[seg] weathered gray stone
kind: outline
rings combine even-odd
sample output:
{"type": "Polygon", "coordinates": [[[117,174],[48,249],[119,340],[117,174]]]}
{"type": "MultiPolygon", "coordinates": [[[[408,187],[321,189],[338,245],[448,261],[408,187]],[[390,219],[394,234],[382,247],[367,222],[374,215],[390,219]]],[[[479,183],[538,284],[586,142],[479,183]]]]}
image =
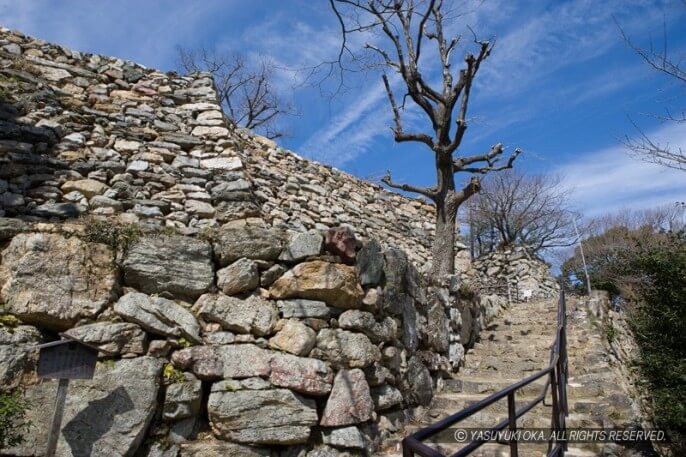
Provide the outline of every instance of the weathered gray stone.
{"type": "Polygon", "coordinates": [[[255,289],[259,284],[259,276],[258,267],[256,262],[245,258],[241,258],[228,266],[217,271],[217,285],[222,292],[228,295],[235,295],[255,289]]]}
{"type": "Polygon", "coordinates": [[[403,397],[414,403],[424,406],[428,406],[431,402],[433,395],[432,381],[429,371],[421,362],[418,356],[414,356],[408,361],[406,373],[403,376],[400,386],[403,391],[403,397]]]}
{"type": "Polygon", "coordinates": [[[60,187],[64,193],[75,191],[79,192],[88,198],[91,198],[97,195],[104,193],[107,188],[107,185],[99,181],[91,179],[82,179],[84,180],[68,181],[60,187]]]}
{"type": "Polygon", "coordinates": [[[270,294],[276,298],[303,298],[323,301],[330,305],[342,308],[359,308],[364,293],[358,281],[354,268],[346,265],[331,263],[319,260],[315,260],[298,264],[278,279],[270,289],[270,294]]]}
{"type": "Polygon", "coordinates": [[[97,323],[89,324],[72,328],[64,333],[77,340],[97,347],[103,352],[108,355],[131,354],[141,354],[145,353],[146,335],[144,331],[137,325],[133,323],[124,323],[98,322],[97,323]]]}
{"type": "Polygon", "coordinates": [[[309,231],[311,232],[299,233],[292,236],[286,248],[279,257],[280,260],[291,261],[298,261],[307,258],[307,257],[320,255],[324,239],[320,233],[315,231],[309,231]]]}
{"type": "Polygon", "coordinates": [[[347,310],[340,315],[338,319],[339,326],[344,329],[361,332],[368,336],[373,343],[388,342],[395,340],[397,337],[397,323],[390,317],[384,318],[382,322],[377,322],[373,314],[364,311],[356,310],[347,310]]]}
{"type": "MultiPolygon", "coordinates": [[[[61,432],[58,443],[56,455],[68,457],[87,456],[131,456],[136,452],[155,413],[162,362],[149,356],[116,361],[113,366],[109,364],[97,364],[93,380],[72,380],[69,386],[61,432]]],[[[5,450],[11,455],[43,455],[52,418],[57,382],[50,380],[27,388],[25,394],[28,400],[39,407],[28,409],[27,418],[33,424],[25,437],[25,442],[14,448],[5,450]]]]}
{"type": "Polygon", "coordinates": [[[265,288],[270,286],[275,281],[284,273],[287,271],[287,268],[279,264],[275,264],[266,270],[261,273],[260,280],[260,285],[265,288]]]}
{"type": "Polygon", "coordinates": [[[182,382],[170,384],[167,388],[163,408],[163,418],[166,420],[178,420],[196,416],[200,411],[202,395],[202,386],[200,381],[190,374],[186,374],[186,379],[182,382]]]}
{"type": "Polygon", "coordinates": [[[219,438],[241,443],[290,445],[306,442],[310,435],[310,428],[317,424],[317,412],[314,400],[305,398],[287,389],[262,390],[222,391],[213,387],[208,402],[208,415],[213,431],[219,438]]]}
{"type": "Polygon", "coordinates": [[[447,313],[450,307],[450,297],[447,288],[430,287],[428,291],[428,304],[426,338],[428,346],[438,352],[447,352],[449,344],[449,322],[447,313]]]}
{"type": "Polygon", "coordinates": [[[356,426],[349,426],[345,427],[332,429],[324,429],[321,431],[323,443],[331,446],[338,447],[362,450],[367,449],[368,444],[364,436],[356,426]]]}
{"type": "Polygon", "coordinates": [[[265,377],[269,376],[271,369],[270,364],[273,354],[252,344],[239,344],[241,345],[205,346],[195,346],[177,351],[172,354],[172,363],[183,370],[191,370],[199,378],[203,380],[214,380],[224,378],[245,378],[261,376],[265,377]]]}
{"type": "Polygon", "coordinates": [[[330,361],[335,367],[352,368],[364,368],[381,359],[381,355],[379,350],[364,334],[351,332],[339,329],[322,329],[317,336],[316,345],[317,357],[321,356],[325,360],[330,361]]]}
{"type": "Polygon", "coordinates": [[[0,326],[0,392],[16,388],[19,384],[24,373],[31,372],[37,363],[36,351],[32,350],[31,346],[41,342],[42,338],[41,334],[35,327],[23,325],[20,325],[14,328],[0,326]]]}
{"type": "Polygon", "coordinates": [[[331,313],[331,309],[324,303],[326,302],[302,299],[294,299],[290,300],[281,300],[277,302],[279,308],[284,318],[317,318],[328,319],[331,313]]]}
{"type": "Polygon", "coordinates": [[[271,361],[271,369],[270,382],[276,386],[284,387],[306,395],[319,396],[326,395],[331,391],[333,378],[333,373],[330,367],[326,363],[316,359],[299,357],[286,354],[273,354],[271,361]]]}
{"type": "Polygon", "coordinates": [[[19,233],[20,233],[28,228],[27,224],[22,221],[17,219],[0,217],[0,242],[4,241],[9,240],[19,233]]]}
{"type": "Polygon", "coordinates": [[[335,377],[333,388],[327,402],[319,424],[326,427],[331,427],[361,423],[370,419],[373,412],[373,405],[368,384],[365,379],[364,373],[359,369],[351,370],[340,370],[335,377]]]}
{"type": "Polygon", "coordinates": [[[120,298],[114,306],[114,312],[131,322],[137,323],[146,330],[152,333],[165,336],[182,337],[197,343],[201,341],[198,322],[190,311],[173,301],[160,297],[152,297],[142,293],[130,292],[120,298]]]}
{"type": "Polygon", "coordinates": [[[283,232],[254,226],[237,227],[223,228],[218,238],[214,243],[214,248],[215,258],[222,267],[227,265],[243,257],[250,259],[261,260],[276,260],[281,252],[283,248],[285,236],[283,232]]]}
{"type": "Polygon", "coordinates": [[[193,437],[197,432],[199,424],[199,420],[198,416],[192,416],[172,423],[169,429],[168,441],[174,444],[180,444],[187,441],[193,437]]]}
{"type": "Polygon", "coordinates": [[[315,331],[297,320],[288,320],[273,338],[269,339],[269,347],[301,356],[306,356],[314,347],[316,339],[316,335],[315,331]]]}
{"type": "Polygon", "coordinates": [[[389,385],[384,385],[371,388],[371,396],[375,406],[375,410],[379,411],[391,408],[402,403],[403,399],[402,393],[397,389],[389,385]]]}
{"type": "Polygon", "coordinates": [[[384,259],[381,246],[379,242],[375,240],[371,240],[365,244],[357,254],[356,261],[356,269],[358,273],[360,281],[362,285],[376,285],[380,284],[383,277],[384,259]]]}
{"type": "Polygon", "coordinates": [[[15,236],[3,252],[0,267],[0,299],[5,305],[6,310],[20,318],[24,322],[55,330],[64,330],[74,325],[81,318],[92,318],[102,311],[113,298],[117,287],[117,278],[111,250],[105,244],[85,243],[75,237],[67,239],[57,234],[23,233],[15,236]]]}
{"type": "Polygon", "coordinates": [[[124,272],[124,277],[127,284],[143,292],[152,294],[166,291],[183,298],[196,298],[208,290],[213,285],[214,275],[210,244],[204,241],[182,236],[158,236],[142,238],[131,245],[122,264],[124,272]]]}
{"type": "Polygon", "coordinates": [[[239,333],[253,333],[258,336],[264,336],[272,333],[278,317],[278,311],[272,302],[254,295],[241,299],[220,294],[205,294],[199,298],[194,307],[195,311],[199,317],[206,321],[220,323],[224,329],[239,333]]]}
{"type": "Polygon", "coordinates": [[[273,453],[268,449],[262,449],[250,446],[213,439],[203,440],[192,441],[181,444],[179,457],[265,457],[271,457],[273,453]]]}

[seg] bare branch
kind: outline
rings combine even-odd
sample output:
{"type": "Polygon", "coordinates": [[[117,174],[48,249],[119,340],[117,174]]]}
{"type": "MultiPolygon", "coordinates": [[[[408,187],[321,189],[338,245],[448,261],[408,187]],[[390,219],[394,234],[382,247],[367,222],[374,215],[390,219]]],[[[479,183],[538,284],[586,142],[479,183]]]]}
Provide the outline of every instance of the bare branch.
{"type": "Polygon", "coordinates": [[[390,187],[404,191],[418,193],[432,199],[436,197],[436,188],[426,188],[405,184],[401,184],[393,182],[392,180],[390,171],[387,171],[385,176],[380,180],[385,184],[390,187]]]}

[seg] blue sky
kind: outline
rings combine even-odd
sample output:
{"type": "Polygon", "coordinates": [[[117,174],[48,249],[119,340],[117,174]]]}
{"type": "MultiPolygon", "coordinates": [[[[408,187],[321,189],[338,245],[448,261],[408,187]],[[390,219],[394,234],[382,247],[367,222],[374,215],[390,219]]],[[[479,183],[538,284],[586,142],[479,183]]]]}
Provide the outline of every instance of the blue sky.
{"type": "MultiPolygon", "coordinates": [[[[523,1],[489,0],[454,2],[468,12],[461,20],[484,37],[497,36],[496,50],[485,63],[471,98],[471,124],[461,148],[466,154],[485,151],[500,141],[511,151],[519,146],[524,152],[515,165],[529,172],[560,173],[571,190],[574,205],[589,216],[624,207],[640,208],[686,200],[686,174],[637,161],[627,156],[620,141],[625,134],[634,132],[627,116],[634,118],[648,134],[686,149],[686,126],[663,124],[645,113],[659,114],[666,104],[682,110],[686,107],[686,89],[648,68],[622,40],[613,18],[617,19],[637,44],[661,43],[664,22],[672,55],[686,59],[686,8],[680,1],[616,0],[523,1]]],[[[176,46],[203,47],[229,53],[239,51],[252,58],[267,57],[284,69],[278,77],[278,86],[302,114],[287,120],[291,136],[278,141],[283,147],[365,178],[377,179],[389,168],[395,180],[429,186],[435,180],[431,157],[422,145],[397,145],[392,142],[390,112],[379,74],[360,74],[348,80],[349,89],[332,100],[322,97],[318,88],[300,84],[303,74],[293,70],[334,58],[340,42],[339,30],[326,0],[199,0],[191,2],[146,0],[109,2],[94,0],[0,0],[1,25],[74,49],[116,56],[162,70],[176,69],[176,46]]],[[[415,116],[412,123],[421,127],[421,119],[415,116]]]]}

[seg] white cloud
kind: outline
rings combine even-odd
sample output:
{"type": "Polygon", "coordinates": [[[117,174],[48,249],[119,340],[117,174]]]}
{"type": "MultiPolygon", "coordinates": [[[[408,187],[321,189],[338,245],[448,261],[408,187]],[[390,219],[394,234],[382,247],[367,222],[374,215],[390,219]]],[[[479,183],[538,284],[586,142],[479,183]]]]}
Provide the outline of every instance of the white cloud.
{"type": "MultiPolygon", "coordinates": [[[[563,175],[565,187],[570,188],[572,203],[588,217],[615,211],[622,208],[641,209],[686,200],[686,173],[643,161],[630,157],[622,143],[605,149],[579,154],[579,159],[552,170],[563,175]]],[[[671,146],[686,148],[686,128],[672,123],[652,132],[649,136],[664,143],[668,141],[671,146]]]]}

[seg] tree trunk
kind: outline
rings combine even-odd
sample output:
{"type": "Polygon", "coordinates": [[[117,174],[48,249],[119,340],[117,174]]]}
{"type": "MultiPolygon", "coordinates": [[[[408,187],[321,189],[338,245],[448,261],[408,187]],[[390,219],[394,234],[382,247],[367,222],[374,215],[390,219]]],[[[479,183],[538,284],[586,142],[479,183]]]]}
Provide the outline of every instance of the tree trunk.
{"type": "Polygon", "coordinates": [[[448,197],[436,202],[436,227],[435,238],[432,247],[432,282],[441,283],[443,278],[454,273],[455,246],[457,205],[455,199],[448,197]]]}

